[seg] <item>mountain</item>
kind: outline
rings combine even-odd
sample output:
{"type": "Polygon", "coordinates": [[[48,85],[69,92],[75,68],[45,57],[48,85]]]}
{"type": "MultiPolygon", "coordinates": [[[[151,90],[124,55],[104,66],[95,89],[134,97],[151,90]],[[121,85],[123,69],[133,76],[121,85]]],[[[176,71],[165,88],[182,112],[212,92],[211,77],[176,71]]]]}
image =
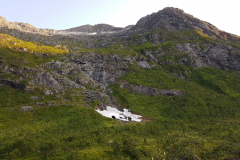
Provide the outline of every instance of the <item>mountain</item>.
{"type": "Polygon", "coordinates": [[[177,8],[168,7],[142,18],[134,25],[130,25],[124,28],[116,27],[107,24],[85,25],[65,30],[39,29],[27,23],[9,22],[4,18],[0,16],[0,159],[145,159],[174,159],[193,160],[208,159],[231,160],[240,159],[240,133],[240,45],[239,36],[224,32],[207,22],[198,19],[177,8]],[[140,115],[141,119],[136,120],[134,115],[140,115]]]}
{"type": "Polygon", "coordinates": [[[0,27],[3,28],[15,29],[20,31],[23,32],[27,32],[39,34],[44,34],[44,32],[43,32],[39,29],[27,23],[17,22],[8,22],[5,18],[0,16],[0,27]]]}
{"type": "Polygon", "coordinates": [[[92,33],[105,32],[120,31],[124,29],[125,28],[116,27],[106,24],[98,24],[93,26],[91,25],[85,25],[69,29],[68,29],[64,31],[73,32],[81,32],[92,33]]]}
{"type": "Polygon", "coordinates": [[[164,9],[150,15],[148,15],[142,18],[138,21],[136,25],[137,27],[138,28],[149,31],[154,29],[158,27],[163,27],[169,30],[189,29],[196,29],[207,30],[211,30],[214,32],[220,31],[217,28],[211,24],[200,20],[196,18],[189,14],[187,14],[182,10],[177,8],[167,7],[169,8],[164,8],[164,9]]]}
{"type": "Polygon", "coordinates": [[[105,24],[98,24],[93,26],[91,25],[85,25],[72,28],[64,30],[45,29],[39,29],[29,24],[20,22],[8,22],[4,17],[0,17],[0,26],[1,28],[5,27],[10,29],[14,29],[18,30],[22,32],[27,32],[41,34],[47,34],[51,35],[58,34],[62,34],[64,35],[70,33],[68,34],[72,34],[71,32],[77,33],[79,32],[83,34],[94,33],[116,32],[125,30],[126,29],[130,28],[133,26],[129,26],[125,28],[115,27],[111,25],[105,24]]]}

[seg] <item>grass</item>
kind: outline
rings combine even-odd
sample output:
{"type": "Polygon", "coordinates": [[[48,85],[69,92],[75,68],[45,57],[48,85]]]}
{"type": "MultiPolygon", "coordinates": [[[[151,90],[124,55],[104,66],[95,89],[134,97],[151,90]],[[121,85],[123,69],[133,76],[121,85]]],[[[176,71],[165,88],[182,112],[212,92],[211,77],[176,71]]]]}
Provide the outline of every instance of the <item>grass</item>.
{"type": "Polygon", "coordinates": [[[10,48],[14,50],[20,50],[20,48],[26,48],[29,52],[46,53],[54,54],[59,53],[66,53],[70,52],[68,50],[58,49],[53,47],[47,46],[39,46],[33,43],[24,41],[11,36],[6,34],[0,34],[0,45],[1,47],[10,48]]]}
{"type": "Polygon", "coordinates": [[[23,91],[14,89],[10,87],[1,88],[0,100],[2,105],[0,108],[1,118],[0,151],[2,159],[97,159],[101,158],[110,159],[135,159],[168,158],[175,157],[179,159],[186,157],[193,160],[194,156],[210,159],[215,158],[222,159],[232,157],[237,157],[239,154],[240,124],[239,113],[239,98],[223,89],[217,89],[213,87],[226,81],[226,84],[221,86],[226,87],[233,92],[238,92],[237,84],[239,78],[235,74],[211,68],[203,68],[195,71],[189,76],[190,81],[184,81],[168,74],[164,69],[154,70],[137,70],[120,78],[127,81],[132,84],[145,85],[162,89],[176,89],[184,91],[184,97],[168,96],[148,96],[136,93],[120,88],[118,84],[112,85],[113,95],[119,98],[119,106],[130,108],[135,112],[151,118],[152,122],[142,123],[127,123],[119,122],[103,117],[92,109],[83,106],[74,106],[68,105],[45,107],[34,106],[34,112],[24,112],[17,110],[23,105],[29,105],[31,102],[30,97],[38,93],[24,93],[23,91]],[[208,74],[213,75],[210,78],[208,74]],[[109,145],[111,140],[113,144],[109,145]]]}
{"type": "Polygon", "coordinates": [[[34,55],[27,52],[13,51],[13,50],[8,48],[4,48],[0,47],[0,64],[5,65],[11,66],[14,67],[26,67],[39,68],[36,66],[47,62],[48,62],[52,60],[60,60],[58,59],[66,54],[62,54],[52,55],[51,54],[44,58],[40,55],[34,55]]]}

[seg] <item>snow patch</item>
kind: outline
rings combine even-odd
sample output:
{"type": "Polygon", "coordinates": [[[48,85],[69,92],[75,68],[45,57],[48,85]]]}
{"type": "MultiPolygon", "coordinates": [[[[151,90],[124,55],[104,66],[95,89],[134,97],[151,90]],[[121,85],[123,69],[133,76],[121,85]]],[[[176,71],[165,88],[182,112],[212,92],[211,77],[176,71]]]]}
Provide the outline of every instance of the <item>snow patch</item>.
{"type": "Polygon", "coordinates": [[[119,109],[114,108],[110,106],[108,106],[107,105],[106,110],[101,111],[100,109],[95,110],[102,115],[109,118],[113,118],[124,121],[132,121],[141,122],[141,119],[138,119],[143,116],[139,115],[133,114],[127,109],[123,109],[123,112],[118,110],[119,109]]]}

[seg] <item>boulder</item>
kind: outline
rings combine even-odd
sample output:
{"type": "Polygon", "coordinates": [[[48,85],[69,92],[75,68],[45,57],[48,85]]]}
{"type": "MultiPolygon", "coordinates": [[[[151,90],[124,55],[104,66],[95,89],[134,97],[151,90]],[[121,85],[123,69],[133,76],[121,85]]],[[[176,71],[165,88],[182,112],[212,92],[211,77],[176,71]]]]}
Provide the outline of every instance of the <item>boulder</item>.
{"type": "Polygon", "coordinates": [[[32,112],[33,110],[34,109],[30,106],[22,106],[21,109],[23,112],[32,112]]]}
{"type": "Polygon", "coordinates": [[[28,49],[26,48],[20,48],[20,50],[24,52],[28,52],[28,49]]]}
{"type": "Polygon", "coordinates": [[[139,61],[138,64],[139,67],[146,68],[148,69],[151,68],[149,64],[145,61],[139,61]]]}
{"type": "Polygon", "coordinates": [[[42,99],[38,96],[32,96],[31,99],[36,100],[42,99]]]}

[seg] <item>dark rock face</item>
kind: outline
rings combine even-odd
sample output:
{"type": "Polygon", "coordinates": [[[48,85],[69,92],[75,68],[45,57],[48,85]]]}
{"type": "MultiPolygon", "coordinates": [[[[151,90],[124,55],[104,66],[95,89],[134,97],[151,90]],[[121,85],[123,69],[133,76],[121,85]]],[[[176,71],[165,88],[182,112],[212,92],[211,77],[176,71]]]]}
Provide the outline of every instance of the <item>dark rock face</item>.
{"type": "Polygon", "coordinates": [[[123,84],[122,87],[123,87],[130,90],[135,91],[139,93],[144,94],[149,96],[158,95],[162,95],[171,96],[175,95],[177,96],[181,96],[184,94],[179,90],[168,90],[166,89],[160,90],[156,88],[150,87],[143,85],[137,85],[127,84],[123,84]]]}
{"type": "Polygon", "coordinates": [[[19,81],[9,80],[1,80],[0,78],[0,88],[1,86],[5,86],[9,85],[14,88],[17,89],[23,89],[21,90],[25,89],[25,85],[18,82],[19,81]]]}

